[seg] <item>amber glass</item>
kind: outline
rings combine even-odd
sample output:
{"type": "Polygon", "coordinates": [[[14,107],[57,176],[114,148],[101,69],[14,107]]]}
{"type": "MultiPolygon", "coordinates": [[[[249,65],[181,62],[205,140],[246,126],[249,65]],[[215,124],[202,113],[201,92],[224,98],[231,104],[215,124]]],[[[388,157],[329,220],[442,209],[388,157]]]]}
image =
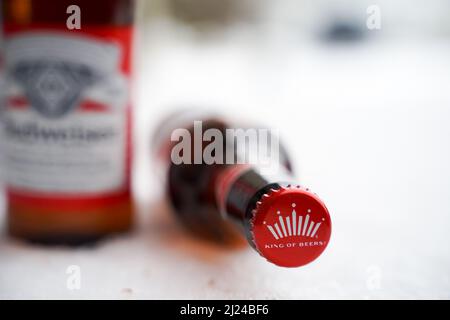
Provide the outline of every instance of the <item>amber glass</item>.
{"type": "MultiPolygon", "coordinates": [[[[108,235],[129,230],[132,224],[133,212],[133,204],[130,189],[129,177],[127,190],[118,194],[102,200],[89,199],[89,197],[81,197],[75,200],[44,198],[37,196],[31,201],[21,201],[7,192],[7,202],[8,230],[11,235],[36,242],[56,244],[62,243],[69,244],[76,244],[89,242],[108,235]]],[[[135,2],[131,0],[2,0],[3,23],[24,27],[35,25],[40,25],[61,27],[65,26],[67,17],[66,10],[69,5],[77,5],[81,8],[82,26],[132,26],[135,2]]]]}
{"type": "MultiPolygon", "coordinates": [[[[172,144],[167,137],[167,142],[161,144],[162,150],[159,155],[169,162],[166,183],[168,197],[176,215],[183,225],[194,235],[223,245],[240,247],[245,245],[249,231],[247,222],[248,210],[258,200],[262,193],[272,188],[280,188],[279,180],[283,180],[287,176],[275,175],[268,178],[261,175],[257,170],[256,166],[240,177],[237,182],[246,187],[239,189],[231,189],[228,196],[223,204],[227,212],[220,212],[221,205],[217,197],[220,176],[227,170],[237,165],[225,164],[225,154],[230,151],[235,157],[239,154],[234,144],[224,139],[223,144],[223,150],[228,150],[220,154],[223,164],[207,164],[203,162],[198,164],[193,164],[193,153],[190,164],[175,164],[171,162],[167,153],[172,149],[164,146],[172,144]]],[[[202,124],[203,130],[216,129],[226,138],[226,129],[236,128],[236,126],[218,117],[204,117],[202,124]]],[[[291,167],[287,153],[281,144],[280,149],[280,164],[290,173],[291,167]]],[[[192,148],[194,148],[194,129],[191,124],[185,127],[190,133],[192,148]]],[[[203,149],[210,143],[203,142],[203,149]]],[[[161,133],[157,131],[157,136],[161,133]]]]}

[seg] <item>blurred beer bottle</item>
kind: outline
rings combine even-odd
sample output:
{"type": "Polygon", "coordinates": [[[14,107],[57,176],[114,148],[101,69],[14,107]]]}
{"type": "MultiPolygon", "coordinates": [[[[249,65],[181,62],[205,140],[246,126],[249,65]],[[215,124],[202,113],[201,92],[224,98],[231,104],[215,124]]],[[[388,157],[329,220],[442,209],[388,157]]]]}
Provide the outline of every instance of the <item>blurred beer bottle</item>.
{"type": "Polygon", "coordinates": [[[2,139],[9,233],[14,236],[45,243],[84,243],[109,234],[128,230],[132,223],[131,172],[131,99],[130,94],[134,8],[135,0],[2,0],[4,18],[3,25],[6,46],[4,51],[6,79],[5,105],[1,120],[2,139]]]}

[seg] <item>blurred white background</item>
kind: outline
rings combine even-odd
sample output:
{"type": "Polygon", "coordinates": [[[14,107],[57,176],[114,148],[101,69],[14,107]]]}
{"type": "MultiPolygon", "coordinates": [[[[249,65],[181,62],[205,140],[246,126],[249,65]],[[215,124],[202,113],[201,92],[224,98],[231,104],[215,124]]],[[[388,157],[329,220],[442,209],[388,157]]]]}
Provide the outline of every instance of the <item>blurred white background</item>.
{"type": "Polygon", "coordinates": [[[406,298],[450,298],[450,42],[449,1],[422,1],[290,0],[273,1],[205,0],[155,0],[139,2],[139,30],[137,39],[135,136],[136,140],[135,193],[140,209],[136,230],[128,235],[106,240],[91,248],[38,247],[12,240],[3,233],[0,244],[0,298],[84,298],[219,299],[248,298],[303,299],[328,298],[385,299],[406,298]],[[158,121],[174,108],[187,107],[220,108],[238,117],[259,120],[279,130],[294,157],[301,182],[317,192],[327,204],[333,219],[333,232],[330,246],[318,260],[302,269],[284,269],[268,264],[252,250],[232,251],[193,239],[182,231],[161,199],[161,183],[156,177],[150,153],[150,137],[158,121]],[[66,269],[70,265],[80,265],[83,285],[80,290],[68,290],[66,269]],[[381,29],[368,31],[366,8],[377,4],[381,13],[381,29]]]}

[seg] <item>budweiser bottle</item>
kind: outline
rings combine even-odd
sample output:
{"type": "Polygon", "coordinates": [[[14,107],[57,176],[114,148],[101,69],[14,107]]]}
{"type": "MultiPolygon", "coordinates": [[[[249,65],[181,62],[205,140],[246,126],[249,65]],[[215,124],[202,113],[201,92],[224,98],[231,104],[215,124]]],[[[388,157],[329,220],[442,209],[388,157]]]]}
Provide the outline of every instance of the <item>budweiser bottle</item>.
{"type": "Polygon", "coordinates": [[[167,194],[176,214],[184,225],[195,234],[210,239],[223,243],[240,243],[244,239],[262,256],[276,265],[287,267],[296,267],[304,265],[316,259],[324,250],[328,244],[331,232],[331,223],[329,213],[323,202],[314,193],[295,182],[290,161],[285,150],[278,140],[276,132],[263,128],[240,127],[221,116],[195,114],[189,110],[170,117],[161,123],[155,136],[156,158],[167,166],[167,194]]]}
{"type": "Polygon", "coordinates": [[[7,199],[8,225],[10,234],[35,241],[54,243],[75,243],[88,241],[112,233],[127,230],[132,222],[132,205],[130,189],[131,147],[130,117],[131,113],[130,93],[134,0],[2,0],[4,17],[6,89],[4,110],[1,118],[2,148],[7,199]]]}

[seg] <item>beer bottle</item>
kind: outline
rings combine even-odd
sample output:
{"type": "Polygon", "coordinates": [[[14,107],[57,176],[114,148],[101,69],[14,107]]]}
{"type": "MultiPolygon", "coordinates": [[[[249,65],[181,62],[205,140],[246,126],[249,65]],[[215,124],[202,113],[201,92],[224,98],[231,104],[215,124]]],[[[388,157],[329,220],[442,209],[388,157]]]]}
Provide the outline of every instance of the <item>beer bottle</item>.
{"type": "Polygon", "coordinates": [[[263,127],[241,127],[220,115],[195,113],[191,111],[183,111],[161,122],[154,139],[156,157],[160,163],[166,164],[167,180],[166,186],[168,197],[179,220],[194,234],[224,244],[236,244],[246,240],[259,254],[270,262],[283,267],[296,267],[304,265],[316,259],[324,250],[329,242],[331,231],[331,221],[327,208],[317,195],[296,182],[288,155],[275,133],[263,127]],[[268,158],[251,157],[252,153],[269,154],[268,158]]]}
{"type": "Polygon", "coordinates": [[[4,61],[6,80],[4,107],[1,118],[3,166],[6,189],[8,228],[10,234],[22,238],[45,243],[84,243],[109,234],[128,230],[132,223],[132,205],[130,185],[131,155],[131,104],[130,89],[131,85],[134,0],[2,0],[3,18],[3,30],[5,38],[4,61]]]}

